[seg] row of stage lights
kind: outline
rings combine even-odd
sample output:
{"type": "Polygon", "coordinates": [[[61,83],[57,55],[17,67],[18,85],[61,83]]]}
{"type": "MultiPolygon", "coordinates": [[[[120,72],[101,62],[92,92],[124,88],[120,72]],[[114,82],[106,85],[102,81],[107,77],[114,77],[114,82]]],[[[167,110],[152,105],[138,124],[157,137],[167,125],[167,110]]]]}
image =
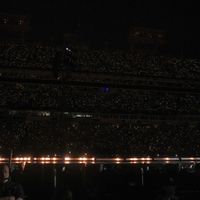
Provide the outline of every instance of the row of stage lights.
{"type": "MultiPolygon", "coordinates": [[[[200,157],[180,157],[182,158],[174,157],[159,157],[155,158],[147,157],[143,157],[123,158],[100,158],[90,157],[92,158],[86,157],[79,157],[75,158],[71,157],[63,157],[65,158],[59,157],[37,157],[39,158],[33,157],[14,157],[16,158],[12,158],[12,162],[15,163],[25,162],[28,163],[36,163],[49,164],[54,163],[52,164],[61,163],[69,164],[72,163],[93,163],[91,164],[100,163],[146,163],[148,164],[156,162],[166,162],[164,163],[183,161],[200,161],[200,157]]],[[[9,158],[6,158],[0,157],[0,162],[5,162],[9,161],[9,158]]]]}

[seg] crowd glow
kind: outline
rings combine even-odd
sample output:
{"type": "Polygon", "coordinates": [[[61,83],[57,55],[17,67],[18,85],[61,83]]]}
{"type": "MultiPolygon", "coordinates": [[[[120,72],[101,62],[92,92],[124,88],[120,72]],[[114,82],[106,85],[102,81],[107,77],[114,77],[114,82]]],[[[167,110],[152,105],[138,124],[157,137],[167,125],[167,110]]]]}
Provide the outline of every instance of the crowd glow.
{"type": "MultiPolygon", "coordinates": [[[[48,156],[38,157],[34,157],[26,156],[24,157],[15,157],[11,159],[11,163],[27,163],[34,164],[38,163],[43,164],[71,164],[75,163],[84,164],[96,164],[101,163],[120,164],[124,163],[137,164],[141,164],[162,163],[171,163],[190,162],[200,162],[200,157],[154,157],[136,157],[122,158],[118,157],[112,158],[105,158],[85,157],[87,156],[79,157],[67,157],[69,156],[63,157],[54,156],[52,157],[48,156]]],[[[3,163],[7,163],[10,159],[5,157],[0,157],[0,162],[3,163]]]]}

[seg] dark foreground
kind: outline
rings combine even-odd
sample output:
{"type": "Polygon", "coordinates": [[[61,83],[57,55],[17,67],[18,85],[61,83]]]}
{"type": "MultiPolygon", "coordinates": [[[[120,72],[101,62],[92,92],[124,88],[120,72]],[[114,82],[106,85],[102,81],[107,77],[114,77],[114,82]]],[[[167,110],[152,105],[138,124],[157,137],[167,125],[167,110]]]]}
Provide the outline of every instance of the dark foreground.
{"type": "Polygon", "coordinates": [[[180,166],[176,164],[169,164],[161,165],[163,164],[145,165],[123,164],[113,165],[109,164],[105,165],[90,164],[92,165],[81,165],[77,164],[71,165],[41,165],[37,164],[33,165],[28,165],[21,171],[21,166],[16,165],[13,172],[13,179],[21,183],[25,191],[26,199],[31,200],[50,199],[65,199],[88,200],[92,199],[96,200],[125,199],[169,199],[169,196],[173,196],[174,199],[199,199],[200,193],[200,172],[199,165],[190,163],[180,166]],[[55,173],[56,175],[56,190],[55,187],[55,173]]]}

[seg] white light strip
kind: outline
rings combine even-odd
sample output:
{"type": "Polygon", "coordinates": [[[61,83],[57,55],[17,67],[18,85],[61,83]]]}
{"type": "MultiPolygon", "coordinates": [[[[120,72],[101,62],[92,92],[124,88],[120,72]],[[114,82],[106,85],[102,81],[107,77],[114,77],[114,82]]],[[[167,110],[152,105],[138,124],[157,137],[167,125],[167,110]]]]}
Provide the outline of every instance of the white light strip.
{"type": "Polygon", "coordinates": [[[0,157],[0,161],[4,161],[9,159],[0,157]]]}
{"type": "Polygon", "coordinates": [[[183,157],[185,158],[181,158],[181,160],[187,161],[188,160],[200,160],[200,157],[183,157]]]}
{"type": "MultiPolygon", "coordinates": [[[[122,158],[118,157],[114,158],[104,158],[86,157],[87,156],[79,157],[74,157],[76,158],[65,156],[67,157],[55,157],[57,156],[51,157],[31,157],[27,156],[25,157],[16,157],[12,158],[12,162],[14,163],[17,162],[17,163],[21,162],[36,163],[40,163],[42,162],[43,164],[52,163],[92,163],[90,162],[97,163],[104,163],[102,162],[109,163],[145,163],[150,162],[148,163],[159,162],[165,162],[180,161],[200,161],[200,157],[175,157],[155,157],[157,158],[149,157],[136,157],[122,158]]],[[[0,162],[6,162],[10,159],[4,157],[0,157],[0,162]]]]}
{"type": "Polygon", "coordinates": [[[166,157],[162,158],[154,158],[155,161],[179,161],[181,159],[177,158],[172,157],[174,158],[170,157],[166,157]]]}
{"type": "Polygon", "coordinates": [[[125,159],[121,158],[96,158],[96,161],[123,161],[125,159]]]}
{"type": "Polygon", "coordinates": [[[13,160],[20,161],[31,161],[31,157],[15,157],[17,158],[13,158],[13,160]]]}
{"type": "Polygon", "coordinates": [[[152,161],[152,158],[148,157],[139,158],[135,157],[131,158],[126,158],[127,161],[152,161]]]}

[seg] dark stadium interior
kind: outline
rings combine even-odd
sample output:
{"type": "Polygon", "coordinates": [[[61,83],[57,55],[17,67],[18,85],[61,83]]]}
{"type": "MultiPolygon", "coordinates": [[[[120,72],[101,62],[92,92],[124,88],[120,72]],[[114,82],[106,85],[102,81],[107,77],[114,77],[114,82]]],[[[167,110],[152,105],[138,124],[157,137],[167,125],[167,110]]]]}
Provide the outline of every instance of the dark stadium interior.
{"type": "Polygon", "coordinates": [[[197,4],[190,2],[129,0],[125,1],[103,0],[66,0],[62,2],[53,0],[45,1],[8,0],[1,3],[0,10],[0,200],[46,199],[53,200],[78,200],[145,199],[159,200],[192,199],[199,199],[200,191],[199,177],[200,173],[200,66],[200,43],[199,14],[197,4]],[[15,191],[11,190],[14,184],[15,191]]]}

